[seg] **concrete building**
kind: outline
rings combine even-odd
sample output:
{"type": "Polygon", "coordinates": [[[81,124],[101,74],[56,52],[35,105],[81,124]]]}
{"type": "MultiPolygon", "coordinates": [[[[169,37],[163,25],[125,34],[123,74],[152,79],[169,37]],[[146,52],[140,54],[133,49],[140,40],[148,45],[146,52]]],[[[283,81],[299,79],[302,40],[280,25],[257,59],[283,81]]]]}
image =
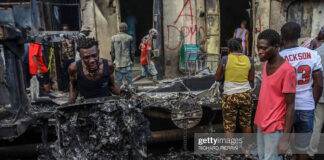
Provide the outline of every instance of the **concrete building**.
{"type": "MultiPolygon", "coordinates": [[[[250,46],[250,52],[255,58],[256,64],[262,66],[258,61],[255,48],[256,39],[259,33],[266,29],[271,28],[279,31],[281,27],[285,22],[292,21],[300,23],[303,30],[301,41],[316,35],[323,24],[323,20],[324,0],[318,0],[303,1],[299,0],[135,0],[81,0],[82,30],[89,30],[91,36],[99,40],[101,52],[101,56],[110,59],[110,40],[111,36],[118,32],[117,27],[121,21],[125,21],[130,15],[135,17],[135,28],[137,47],[142,38],[150,28],[154,27],[161,33],[155,44],[155,48],[159,50],[160,56],[156,61],[156,65],[161,75],[166,78],[181,76],[185,75],[179,67],[181,48],[183,45],[183,40],[187,44],[197,45],[203,53],[215,54],[217,56],[209,55],[203,60],[210,61],[217,61],[220,54],[226,51],[226,41],[232,37],[234,31],[240,24],[241,20],[246,20],[248,23],[250,46]],[[183,35],[181,39],[181,31],[183,35]]],[[[137,52],[137,63],[139,63],[139,52],[137,52]]],[[[215,63],[212,70],[216,69],[215,63]]]]}

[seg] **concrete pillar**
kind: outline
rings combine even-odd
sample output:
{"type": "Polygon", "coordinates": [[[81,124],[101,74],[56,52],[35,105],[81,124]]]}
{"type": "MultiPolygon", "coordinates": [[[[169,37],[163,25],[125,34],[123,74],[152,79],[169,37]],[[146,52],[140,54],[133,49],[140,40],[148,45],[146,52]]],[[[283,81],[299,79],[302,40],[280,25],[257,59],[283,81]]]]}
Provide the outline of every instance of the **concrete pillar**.
{"type": "Polygon", "coordinates": [[[282,15],[282,7],[281,3],[282,4],[281,0],[272,0],[271,2],[270,19],[270,28],[275,30],[279,32],[280,32],[280,29],[284,22],[283,23],[281,19],[282,17],[285,18],[282,15]]]}
{"type": "MultiPolygon", "coordinates": [[[[180,50],[182,42],[181,41],[180,31],[184,25],[183,20],[183,16],[181,16],[181,11],[184,7],[184,1],[188,1],[186,0],[163,0],[163,22],[164,44],[165,66],[165,78],[169,78],[181,75],[178,69],[179,68],[178,63],[179,65],[180,50]]],[[[190,9],[188,12],[188,9],[184,9],[184,14],[190,14],[190,9]]]]}
{"type": "Polygon", "coordinates": [[[255,5],[254,3],[255,11],[255,17],[254,21],[255,27],[254,38],[254,42],[252,48],[256,51],[252,52],[255,55],[251,55],[254,57],[256,74],[261,74],[261,73],[263,70],[264,63],[261,63],[259,58],[257,48],[256,49],[257,39],[258,35],[263,31],[270,28],[270,16],[271,4],[271,0],[255,0],[255,5]]]}
{"type": "Polygon", "coordinates": [[[111,46],[111,37],[117,33],[118,19],[119,9],[117,1],[113,1],[110,3],[111,0],[80,0],[81,5],[82,27],[81,31],[90,31],[89,37],[95,38],[99,41],[100,57],[105,58],[110,60],[111,58],[110,54],[111,46]]]}
{"type": "Polygon", "coordinates": [[[205,0],[197,0],[196,14],[197,20],[197,27],[199,28],[200,36],[200,43],[201,51],[203,52],[207,52],[207,45],[206,28],[206,13],[205,4],[205,0]]]}
{"type": "Polygon", "coordinates": [[[317,36],[321,28],[324,24],[323,18],[324,16],[324,0],[319,1],[321,2],[317,2],[312,6],[314,7],[313,10],[312,25],[312,29],[311,36],[313,37],[317,36]]]}
{"type": "Polygon", "coordinates": [[[94,7],[94,1],[92,0],[80,0],[81,8],[81,16],[82,24],[81,31],[88,31],[90,32],[88,37],[91,37],[96,38],[96,27],[94,7]]]}
{"type": "Polygon", "coordinates": [[[117,27],[113,27],[115,28],[111,30],[114,33],[110,34],[110,28],[108,26],[108,22],[98,7],[96,3],[94,3],[95,7],[94,9],[95,11],[96,32],[96,37],[99,42],[100,56],[100,57],[111,60],[110,52],[111,46],[111,36],[117,32],[115,29],[117,27]]]}
{"type": "MultiPolygon", "coordinates": [[[[206,14],[207,42],[207,53],[212,54],[216,54],[220,55],[220,15],[219,4],[219,0],[206,0],[206,14]]],[[[207,65],[211,70],[212,72],[216,72],[218,62],[213,62],[211,63],[207,63],[207,65]]],[[[214,61],[218,61],[218,56],[208,56],[207,59],[208,62],[214,61]]]]}

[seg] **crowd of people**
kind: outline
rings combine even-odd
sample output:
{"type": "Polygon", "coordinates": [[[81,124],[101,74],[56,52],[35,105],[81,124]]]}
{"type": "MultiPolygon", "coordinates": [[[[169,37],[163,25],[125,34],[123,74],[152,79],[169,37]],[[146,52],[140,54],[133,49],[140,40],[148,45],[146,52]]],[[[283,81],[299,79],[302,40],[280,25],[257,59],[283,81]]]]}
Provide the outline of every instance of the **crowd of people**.
{"type": "MultiPolygon", "coordinates": [[[[260,160],[280,160],[280,154],[284,154],[288,150],[289,142],[294,141],[294,149],[300,153],[293,156],[297,159],[303,160],[314,156],[318,151],[319,140],[324,120],[324,97],[322,96],[323,82],[324,38],[324,25],[321,29],[317,37],[309,39],[298,47],[298,40],[301,34],[301,28],[299,24],[293,22],[289,22],[282,26],[280,35],[276,30],[267,29],[258,35],[257,42],[257,49],[260,60],[265,62],[263,71],[261,88],[254,118],[252,115],[253,107],[252,89],[255,75],[254,62],[248,55],[248,32],[245,27],[247,22],[242,22],[241,28],[236,30],[232,39],[228,41],[229,54],[221,58],[216,73],[216,80],[223,83],[222,115],[225,133],[235,133],[238,123],[243,133],[257,133],[257,152],[260,160]],[[290,137],[291,132],[303,134],[296,134],[293,141],[290,137]],[[254,126],[251,120],[254,119],[254,126]]],[[[92,98],[103,97],[120,94],[120,88],[123,84],[123,80],[125,76],[128,85],[132,85],[132,67],[134,63],[135,48],[134,37],[128,34],[128,27],[126,23],[121,23],[119,27],[120,32],[111,38],[111,52],[112,62],[99,57],[98,42],[92,38],[81,39],[77,43],[77,50],[80,54],[80,60],[75,61],[75,52],[72,51],[73,45],[67,40],[62,41],[61,66],[69,81],[63,84],[69,88],[69,102],[74,102],[79,94],[85,98],[92,98]]],[[[158,34],[157,30],[151,29],[147,35],[143,38],[140,45],[141,55],[140,61],[142,68],[141,78],[147,76],[148,72],[156,80],[157,71],[152,60],[153,50],[153,40],[157,38],[158,34]]],[[[42,60],[40,44],[32,43],[29,48],[30,74],[37,75],[46,92],[49,92],[49,84],[48,71],[42,60]]],[[[230,155],[224,158],[230,159],[230,155]]]]}
{"type": "MultiPolygon", "coordinates": [[[[274,30],[268,29],[259,34],[257,41],[257,49],[260,60],[265,62],[263,71],[261,87],[254,119],[254,125],[251,126],[253,105],[251,88],[250,83],[254,81],[254,71],[253,60],[246,55],[240,38],[234,34],[234,38],[228,41],[229,54],[221,58],[216,74],[216,80],[223,83],[223,95],[222,104],[223,124],[225,133],[234,133],[239,123],[239,125],[243,133],[257,132],[257,146],[258,158],[261,160],[279,160],[288,150],[289,143],[294,143],[294,153],[293,158],[303,160],[314,157],[318,150],[320,135],[324,121],[322,89],[323,89],[323,70],[324,46],[323,42],[324,30],[324,25],[321,29],[317,37],[313,38],[304,42],[302,46],[298,46],[298,40],[301,34],[301,28],[299,24],[293,22],[289,22],[282,26],[280,34],[274,30]],[[293,140],[290,136],[292,132],[296,133],[293,140]]],[[[230,159],[230,156],[226,156],[225,159],[230,159]]]]}
{"type": "MultiPolygon", "coordinates": [[[[119,26],[119,32],[111,38],[111,50],[110,54],[112,59],[112,63],[106,59],[99,58],[99,53],[98,42],[92,38],[85,38],[77,40],[75,44],[70,39],[63,37],[59,46],[59,55],[61,74],[63,92],[70,92],[70,98],[69,102],[72,102],[78,94],[78,88],[80,88],[80,94],[86,98],[101,97],[111,95],[110,92],[118,94],[119,92],[117,88],[123,87],[123,79],[126,78],[127,86],[131,87],[133,82],[145,77],[149,74],[153,77],[154,82],[156,82],[158,73],[152,60],[153,50],[153,40],[157,38],[158,34],[157,29],[151,29],[147,35],[143,37],[139,47],[141,54],[140,63],[142,67],[142,71],[141,76],[136,78],[133,81],[132,73],[135,55],[135,41],[133,35],[129,35],[128,25],[122,22],[119,26]],[[106,91],[107,87],[113,89],[106,91]],[[115,85],[115,78],[117,83],[115,85]]],[[[33,42],[29,44],[28,54],[29,56],[29,73],[36,76],[41,87],[40,92],[40,96],[53,96],[50,92],[50,81],[48,68],[43,61],[42,46],[40,42],[33,42]]],[[[62,25],[62,31],[69,31],[68,25],[62,25]]]]}

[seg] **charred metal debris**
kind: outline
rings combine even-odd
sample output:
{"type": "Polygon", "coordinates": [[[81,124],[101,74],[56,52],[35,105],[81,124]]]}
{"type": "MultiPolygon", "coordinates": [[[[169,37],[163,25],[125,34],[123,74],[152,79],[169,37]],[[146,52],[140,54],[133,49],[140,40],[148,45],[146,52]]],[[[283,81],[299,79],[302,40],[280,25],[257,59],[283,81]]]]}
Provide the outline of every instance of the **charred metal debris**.
{"type": "MultiPolygon", "coordinates": [[[[98,159],[181,159],[218,159],[219,155],[196,155],[185,152],[181,152],[171,151],[167,154],[155,155],[147,154],[147,143],[156,143],[168,139],[175,140],[181,137],[185,129],[188,129],[188,135],[192,136],[192,131],[207,131],[218,127],[213,125],[195,127],[203,117],[201,108],[206,106],[216,110],[220,109],[221,99],[221,95],[218,89],[219,83],[214,80],[212,75],[205,75],[205,76],[173,80],[164,82],[162,85],[144,92],[136,93],[133,89],[126,88],[127,92],[123,92],[121,96],[116,97],[93,99],[85,100],[81,98],[75,104],[58,105],[54,99],[40,98],[30,104],[28,108],[29,117],[33,118],[33,123],[41,127],[42,137],[42,144],[38,146],[39,159],[79,159],[83,160],[98,159]],[[160,108],[168,111],[171,115],[160,116],[167,117],[180,129],[174,131],[171,137],[162,137],[165,135],[164,130],[151,132],[149,120],[145,116],[145,111],[150,110],[152,108],[160,108]],[[56,138],[54,142],[48,142],[48,126],[54,126],[56,138]],[[194,112],[190,112],[193,108],[194,112]]],[[[183,136],[184,143],[187,137],[183,136]]]]}
{"type": "MultiPolygon", "coordinates": [[[[191,128],[198,124],[202,116],[201,106],[208,98],[210,103],[215,103],[210,101],[211,97],[210,95],[215,96],[213,91],[217,88],[217,83],[213,83],[211,87],[203,92],[177,92],[160,95],[151,93],[157,93],[155,89],[145,93],[135,94],[130,92],[122,94],[121,98],[117,97],[95,99],[87,100],[80,99],[74,104],[64,105],[57,108],[55,113],[56,123],[56,130],[57,140],[48,148],[44,147],[40,159],[132,159],[143,159],[148,158],[146,146],[148,142],[153,138],[150,130],[149,121],[144,117],[143,110],[152,107],[160,107],[169,110],[172,114],[175,125],[187,128],[191,128]],[[178,110],[193,106],[198,113],[194,113],[184,114],[178,110]],[[189,120],[185,117],[189,116],[189,120]],[[188,105],[192,103],[195,105],[188,105]]],[[[173,85],[162,88],[171,87],[173,85]]]]}
{"type": "Polygon", "coordinates": [[[78,159],[82,160],[95,159],[142,159],[147,158],[146,148],[147,140],[151,135],[148,121],[141,112],[141,105],[135,100],[129,100],[113,98],[97,100],[86,101],[57,108],[55,116],[57,120],[56,123],[56,127],[57,141],[48,148],[47,151],[43,151],[43,155],[39,156],[39,159],[78,159]]]}

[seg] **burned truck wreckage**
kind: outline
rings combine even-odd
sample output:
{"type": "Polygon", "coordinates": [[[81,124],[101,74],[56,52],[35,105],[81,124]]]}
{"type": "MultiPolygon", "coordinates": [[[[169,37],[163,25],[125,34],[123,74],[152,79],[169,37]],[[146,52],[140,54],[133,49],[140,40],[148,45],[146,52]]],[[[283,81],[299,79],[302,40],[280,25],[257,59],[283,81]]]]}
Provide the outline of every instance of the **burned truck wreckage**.
{"type": "MultiPolygon", "coordinates": [[[[79,159],[83,160],[98,159],[218,159],[220,155],[196,155],[192,153],[193,147],[192,139],[195,133],[212,133],[223,132],[221,110],[221,94],[219,90],[219,82],[215,82],[214,73],[200,74],[195,76],[161,81],[160,85],[133,89],[128,88],[128,92],[118,97],[110,97],[95,99],[86,99],[79,98],[74,104],[66,104],[66,94],[53,98],[39,97],[33,93],[33,86],[27,93],[24,81],[24,74],[22,60],[24,56],[24,43],[31,41],[41,41],[45,47],[55,48],[53,42],[59,42],[62,37],[76,40],[84,37],[77,32],[60,33],[56,32],[40,32],[35,35],[30,35],[28,29],[18,27],[12,24],[0,25],[0,150],[0,156],[5,159],[21,158],[26,159],[79,159]]],[[[255,102],[257,99],[257,93],[260,80],[256,78],[255,89],[255,102]]]]}
{"type": "MultiPolygon", "coordinates": [[[[14,137],[9,137],[10,141],[15,141],[19,136],[28,137],[27,133],[31,130],[39,130],[40,141],[30,149],[38,159],[180,159],[184,158],[189,159],[218,159],[220,155],[196,155],[190,152],[183,152],[188,150],[192,150],[192,139],[195,133],[212,133],[223,132],[221,122],[221,95],[219,91],[219,82],[216,82],[213,74],[209,74],[186,78],[180,78],[172,80],[164,81],[160,85],[152,87],[148,90],[135,92],[131,89],[119,97],[111,97],[85,100],[80,98],[73,104],[60,104],[56,99],[40,98],[31,101],[26,109],[24,116],[31,119],[30,124],[25,126],[25,131],[14,137]],[[164,152],[156,152],[156,148],[161,144],[166,148],[164,152]]],[[[22,148],[21,155],[17,156],[17,152],[6,152],[17,147],[11,146],[9,147],[0,147],[0,154],[9,157],[24,157],[25,152],[22,148]]],[[[6,132],[3,126],[0,129],[2,133],[6,132]]],[[[4,145],[9,142],[3,142],[4,145]]]]}

